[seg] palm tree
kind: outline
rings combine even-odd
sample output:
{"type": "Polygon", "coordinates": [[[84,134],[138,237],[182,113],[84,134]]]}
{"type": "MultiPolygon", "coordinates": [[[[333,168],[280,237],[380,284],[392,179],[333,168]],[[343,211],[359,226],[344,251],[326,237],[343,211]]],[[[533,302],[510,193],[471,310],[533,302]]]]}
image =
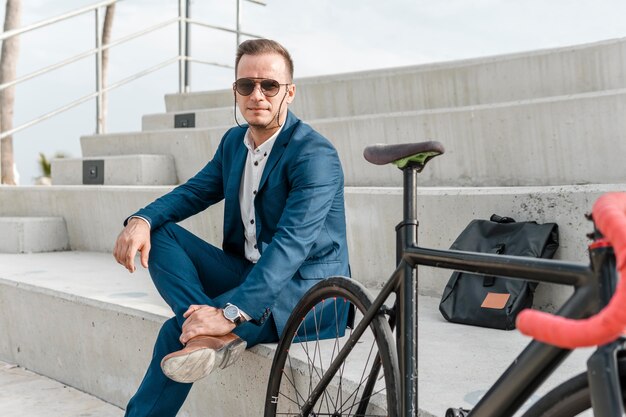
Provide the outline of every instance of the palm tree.
{"type": "MultiPolygon", "coordinates": [[[[0,85],[15,79],[17,62],[19,51],[19,38],[16,36],[3,41],[0,56],[0,85]]],[[[13,140],[12,136],[4,137],[0,142],[0,173],[1,183],[15,185],[13,145],[13,140]]],[[[0,132],[11,130],[13,127],[13,119],[15,95],[15,90],[13,86],[0,90],[0,132]]],[[[21,0],[6,0],[4,31],[16,29],[20,25],[21,5],[21,0]]]]}
{"type": "MultiPolygon", "coordinates": [[[[108,44],[110,41],[116,2],[107,6],[102,31],[102,42],[103,46],[108,44]]],[[[107,86],[109,53],[109,48],[103,50],[102,55],[102,87],[104,90],[107,86]]],[[[106,125],[108,105],[108,96],[107,92],[102,92],[102,99],[101,120],[103,128],[103,133],[106,132],[106,125]]]]}

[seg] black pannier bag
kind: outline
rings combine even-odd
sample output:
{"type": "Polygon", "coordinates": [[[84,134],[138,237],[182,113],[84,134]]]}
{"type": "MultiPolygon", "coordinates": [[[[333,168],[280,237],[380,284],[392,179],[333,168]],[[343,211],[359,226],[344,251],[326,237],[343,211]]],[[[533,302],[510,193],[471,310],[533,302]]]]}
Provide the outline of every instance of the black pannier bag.
{"type": "MultiPolygon", "coordinates": [[[[522,309],[531,307],[537,283],[524,280],[519,280],[497,276],[487,276],[455,271],[451,276],[444,290],[439,308],[445,319],[452,322],[508,330],[514,329],[516,316],[522,309]]],[[[554,223],[518,222],[508,217],[501,217],[494,214],[490,220],[473,220],[455,240],[450,249],[478,252],[531,257],[552,258],[559,245],[558,226],[554,223]]]]}

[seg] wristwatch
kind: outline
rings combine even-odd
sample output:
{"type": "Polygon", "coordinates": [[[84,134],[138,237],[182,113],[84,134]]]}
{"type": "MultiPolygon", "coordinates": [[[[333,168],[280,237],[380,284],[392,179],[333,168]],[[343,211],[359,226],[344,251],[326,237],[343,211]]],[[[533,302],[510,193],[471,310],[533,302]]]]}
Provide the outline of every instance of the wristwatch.
{"type": "Polygon", "coordinates": [[[228,302],[223,309],[223,314],[226,319],[232,322],[237,326],[243,322],[240,312],[239,308],[236,306],[229,303],[228,302]]]}

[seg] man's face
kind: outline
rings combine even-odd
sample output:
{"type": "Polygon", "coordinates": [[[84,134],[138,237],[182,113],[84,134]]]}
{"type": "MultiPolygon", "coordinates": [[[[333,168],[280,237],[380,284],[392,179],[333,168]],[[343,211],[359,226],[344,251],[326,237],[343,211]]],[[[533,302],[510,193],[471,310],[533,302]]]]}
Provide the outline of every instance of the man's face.
{"type": "Polygon", "coordinates": [[[283,85],[291,82],[285,59],[280,55],[272,53],[259,55],[243,55],[238,63],[236,79],[247,78],[254,79],[255,83],[252,94],[245,96],[235,91],[236,101],[241,113],[251,127],[271,129],[279,127],[275,117],[280,109],[280,117],[281,125],[287,110],[288,104],[292,102],[295,95],[295,87],[292,83],[288,86],[283,85]],[[269,97],[263,93],[260,83],[261,79],[268,79],[277,81],[280,85],[278,92],[275,96],[269,97]]]}

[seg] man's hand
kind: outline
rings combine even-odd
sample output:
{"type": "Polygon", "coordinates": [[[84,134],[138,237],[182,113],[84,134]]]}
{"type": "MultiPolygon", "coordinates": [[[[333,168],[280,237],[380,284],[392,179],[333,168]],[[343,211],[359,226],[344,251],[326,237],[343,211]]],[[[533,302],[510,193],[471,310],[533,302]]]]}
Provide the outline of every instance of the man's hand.
{"type": "Polygon", "coordinates": [[[137,251],[141,251],[141,263],[144,268],[148,268],[148,259],[150,248],[150,227],[144,220],[137,218],[131,218],[128,222],[126,226],[118,236],[113,253],[116,260],[132,273],[135,269],[134,259],[137,251]]]}
{"type": "Polygon", "coordinates": [[[221,309],[205,305],[191,305],[183,316],[186,320],[183,325],[180,340],[182,344],[186,344],[191,338],[202,335],[215,336],[221,336],[230,333],[237,325],[225,318],[221,309]]]}

